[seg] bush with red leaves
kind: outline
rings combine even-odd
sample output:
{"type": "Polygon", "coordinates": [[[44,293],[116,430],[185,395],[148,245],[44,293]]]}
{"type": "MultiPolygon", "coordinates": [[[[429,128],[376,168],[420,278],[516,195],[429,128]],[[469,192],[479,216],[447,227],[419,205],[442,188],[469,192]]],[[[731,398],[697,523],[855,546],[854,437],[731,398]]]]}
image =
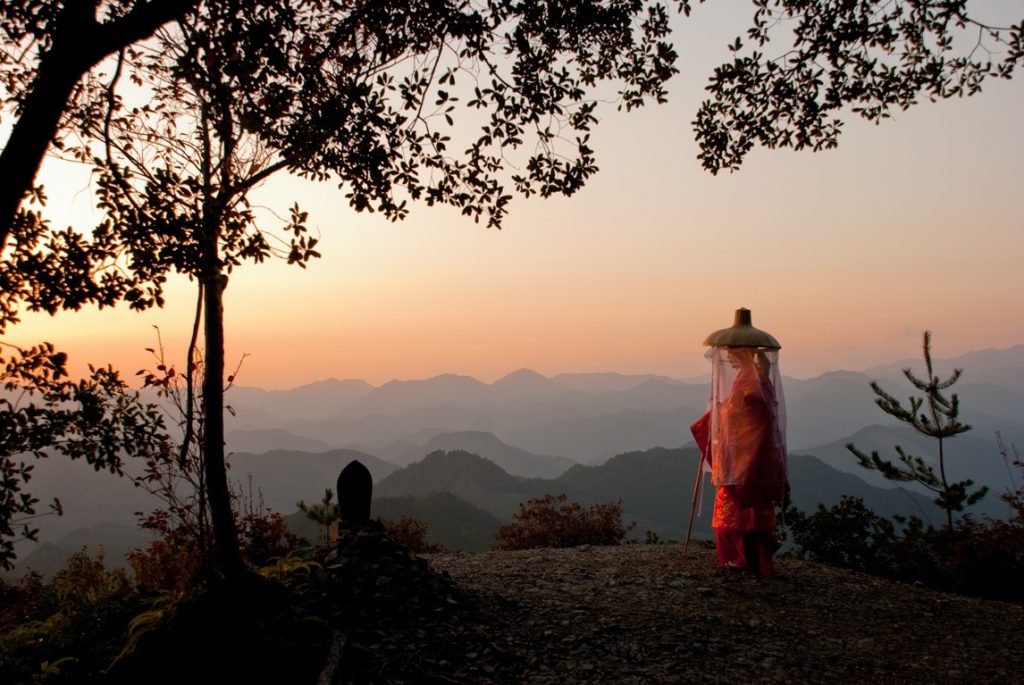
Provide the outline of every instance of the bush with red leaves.
{"type": "Polygon", "coordinates": [[[521,506],[520,511],[514,515],[514,522],[499,529],[493,548],[499,550],[519,550],[543,547],[573,547],[583,545],[620,545],[635,524],[624,525],[622,518],[622,501],[601,503],[586,509],[576,502],[568,502],[565,493],[556,496],[549,495],[531,500],[521,506]]]}
{"type": "Polygon", "coordinates": [[[381,520],[390,537],[406,547],[415,554],[439,552],[443,549],[438,545],[430,543],[426,540],[427,525],[413,517],[403,514],[398,521],[381,520]]]}

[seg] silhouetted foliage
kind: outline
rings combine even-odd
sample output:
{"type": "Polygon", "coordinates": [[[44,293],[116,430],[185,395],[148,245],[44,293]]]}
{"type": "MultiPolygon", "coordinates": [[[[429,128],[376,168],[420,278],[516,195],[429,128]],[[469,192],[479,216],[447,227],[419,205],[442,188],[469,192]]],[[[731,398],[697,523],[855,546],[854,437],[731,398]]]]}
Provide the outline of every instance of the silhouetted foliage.
{"type": "Polygon", "coordinates": [[[745,39],[754,49],[745,54],[743,39],[737,37],[730,49],[737,54],[733,61],[717,68],[707,88],[712,97],[702,104],[694,124],[703,166],[714,174],[723,169],[736,170],[754,145],[819,150],[836,147],[847,113],[876,123],[925,99],[935,100],[976,94],[987,77],[1009,79],[1024,62],[1024,16],[1016,25],[992,26],[977,18],[983,9],[962,0],[852,0],[841,2],[806,0],[754,0],[755,16],[745,39]],[[785,48],[766,53],[778,45],[779,33],[785,48]]]}
{"type": "MultiPolygon", "coordinates": [[[[277,3],[233,1],[201,4],[188,18],[161,31],[155,39],[126,49],[82,80],[59,137],[64,155],[101,165],[100,200],[112,214],[91,239],[78,230],[53,231],[38,211],[24,211],[13,232],[8,261],[27,267],[4,272],[3,324],[16,320],[17,302],[48,311],[124,301],[140,308],[162,303],[163,274],[173,269],[198,274],[200,240],[184,240],[198,216],[224,225],[224,240],[237,246],[219,257],[228,271],[242,259],[266,259],[272,248],[252,227],[245,194],[281,169],[317,179],[336,178],[357,210],[380,211],[393,220],[408,214],[407,198],[454,205],[468,215],[499,225],[511,197],[506,185],[526,195],[573,194],[597,168],[587,141],[599,98],[612,99],[603,84],[617,84],[619,105],[628,109],[665,97],[664,83],[674,72],[675,51],[667,44],[668,16],[665,6],[647,2],[517,3],[352,2],[277,3]],[[472,118],[478,134],[452,141],[458,116],[472,118]],[[116,254],[128,256],[128,270],[104,268],[116,254]],[[472,96],[456,95],[458,87],[473,85],[472,96]],[[129,78],[135,87],[122,95],[129,78]],[[204,167],[215,177],[203,180],[204,167]]],[[[3,81],[17,103],[30,88],[35,66],[17,18],[5,38],[2,67],[16,73],[3,81]]],[[[314,245],[298,236],[283,249],[290,261],[301,261],[314,245]]],[[[130,3],[104,2],[113,18],[130,3]]],[[[39,28],[44,34],[54,28],[47,19],[39,28]]],[[[45,35],[36,46],[45,53],[45,35]]]]}
{"type": "MultiPolygon", "coordinates": [[[[20,539],[37,540],[38,529],[32,523],[41,514],[36,508],[40,501],[26,490],[37,460],[54,453],[73,459],[83,459],[97,470],[106,470],[121,476],[125,458],[143,457],[150,460],[165,459],[169,453],[169,445],[161,415],[155,405],[143,404],[136,391],[131,391],[112,368],[89,368],[89,377],[76,381],[69,380],[66,370],[67,357],[47,342],[26,350],[0,344],[0,378],[5,394],[0,397],[0,568],[12,568],[16,556],[14,543],[20,539]],[[4,348],[12,350],[11,354],[4,354],[4,348]]],[[[51,513],[62,514],[61,502],[54,500],[49,506],[51,513]]]]}
{"type": "Polygon", "coordinates": [[[959,421],[959,403],[956,393],[946,397],[943,392],[952,386],[960,377],[962,370],[957,368],[946,380],[941,380],[933,372],[930,348],[931,333],[927,330],[923,335],[923,353],[928,380],[919,379],[909,368],[903,370],[905,377],[925,396],[908,398],[909,407],[905,407],[895,398],[882,389],[876,381],[870,385],[877,396],[876,403],[885,413],[913,427],[916,431],[937,441],[939,474],[920,457],[906,453],[899,445],[895,447],[900,464],[881,458],[876,450],[869,455],[859,450],[851,443],[846,446],[857,458],[862,467],[879,471],[885,478],[896,481],[915,481],[936,494],[935,503],[947,512],[947,528],[953,528],[953,512],[960,512],[979,501],[987,492],[987,486],[972,490],[973,481],[969,479],[951,483],[947,481],[943,446],[944,440],[970,430],[970,426],[959,421]]]}
{"type": "Polygon", "coordinates": [[[314,683],[322,664],[330,638],[329,630],[323,619],[295,606],[295,597],[279,584],[255,574],[245,574],[229,583],[217,578],[200,593],[172,600],[158,599],[130,622],[126,641],[122,638],[123,648],[103,674],[103,682],[172,685],[185,682],[210,683],[314,683]]]}
{"type": "Polygon", "coordinates": [[[625,525],[622,520],[622,501],[597,504],[587,509],[575,502],[566,503],[567,495],[561,494],[556,496],[550,495],[530,500],[513,516],[515,522],[501,528],[496,535],[494,550],[518,550],[542,547],[572,547],[582,545],[620,545],[635,524],[625,525]]]}
{"type": "Polygon", "coordinates": [[[122,635],[128,622],[145,604],[122,569],[106,570],[102,549],[95,558],[83,549],[70,557],[65,568],[57,573],[51,581],[44,583],[38,575],[28,574],[15,586],[0,580],[0,594],[4,610],[0,612],[0,682],[9,683],[47,682],[52,683],[72,683],[95,682],[120,648],[122,635]]]}
{"type": "Polygon", "coordinates": [[[786,512],[786,521],[794,547],[789,555],[910,582],[919,582],[936,589],[975,596],[1019,602],[1024,601],[1024,588],[1019,581],[1024,575],[1024,519],[1016,518],[1006,521],[987,519],[977,521],[968,515],[958,520],[953,528],[925,526],[920,519],[895,517],[891,520],[878,516],[858,498],[845,497],[830,509],[820,504],[817,511],[809,515],[790,507],[786,512]]]}

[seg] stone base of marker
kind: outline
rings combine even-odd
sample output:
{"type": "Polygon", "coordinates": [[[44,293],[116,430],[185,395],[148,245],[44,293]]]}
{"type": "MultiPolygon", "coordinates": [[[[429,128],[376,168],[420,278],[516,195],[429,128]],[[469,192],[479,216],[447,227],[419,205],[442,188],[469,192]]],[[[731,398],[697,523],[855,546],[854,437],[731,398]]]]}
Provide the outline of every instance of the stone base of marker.
{"type": "Polygon", "coordinates": [[[351,461],[338,477],[337,490],[341,520],[328,529],[332,549],[321,561],[324,570],[311,580],[329,609],[328,621],[337,632],[319,683],[333,685],[374,682],[452,682],[448,676],[456,671],[473,674],[472,682],[492,682],[477,675],[497,672],[510,658],[488,640],[477,621],[467,620],[476,610],[474,602],[454,587],[446,575],[434,572],[423,559],[392,538],[381,523],[370,519],[373,482],[367,469],[357,461],[351,461]]]}
{"type": "Polygon", "coordinates": [[[332,614],[328,619],[345,637],[344,646],[329,662],[321,682],[337,685],[344,683],[389,682],[381,668],[400,667],[406,679],[410,668],[423,674],[425,682],[448,682],[433,679],[451,669],[466,667],[467,654],[476,654],[481,668],[498,670],[510,658],[475,627],[480,621],[466,619],[476,611],[475,602],[453,585],[447,575],[433,571],[425,559],[416,555],[390,537],[384,527],[376,521],[360,522],[342,522],[336,528],[337,538],[333,548],[323,559],[324,571],[321,578],[325,604],[331,607],[332,614]]]}

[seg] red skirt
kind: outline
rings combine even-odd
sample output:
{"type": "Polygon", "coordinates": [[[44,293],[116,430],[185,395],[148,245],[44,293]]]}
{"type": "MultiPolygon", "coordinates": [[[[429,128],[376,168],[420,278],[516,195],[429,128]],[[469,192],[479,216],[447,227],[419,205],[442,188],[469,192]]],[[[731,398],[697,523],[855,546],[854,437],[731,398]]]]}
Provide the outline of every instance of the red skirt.
{"type": "Polygon", "coordinates": [[[741,508],[731,495],[728,487],[719,487],[716,494],[715,509],[712,520],[719,562],[722,566],[749,571],[756,575],[770,578],[774,576],[773,556],[779,545],[774,534],[776,520],[774,507],[759,507],[741,508]]]}

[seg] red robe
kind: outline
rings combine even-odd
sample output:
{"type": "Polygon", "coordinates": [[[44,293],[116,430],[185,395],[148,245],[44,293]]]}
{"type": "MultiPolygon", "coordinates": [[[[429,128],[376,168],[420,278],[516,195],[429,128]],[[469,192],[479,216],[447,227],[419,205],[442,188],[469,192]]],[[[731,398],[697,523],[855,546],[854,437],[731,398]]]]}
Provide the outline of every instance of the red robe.
{"type": "Polygon", "coordinates": [[[776,524],[775,503],[781,499],[787,486],[784,455],[780,455],[774,395],[770,385],[760,380],[755,369],[748,367],[737,375],[730,395],[719,409],[721,458],[715,459],[710,452],[710,411],[694,423],[691,429],[704,458],[712,464],[712,480],[718,484],[712,521],[720,565],[748,570],[758,575],[769,577],[774,575],[772,557],[779,545],[773,534],[776,524]]]}

